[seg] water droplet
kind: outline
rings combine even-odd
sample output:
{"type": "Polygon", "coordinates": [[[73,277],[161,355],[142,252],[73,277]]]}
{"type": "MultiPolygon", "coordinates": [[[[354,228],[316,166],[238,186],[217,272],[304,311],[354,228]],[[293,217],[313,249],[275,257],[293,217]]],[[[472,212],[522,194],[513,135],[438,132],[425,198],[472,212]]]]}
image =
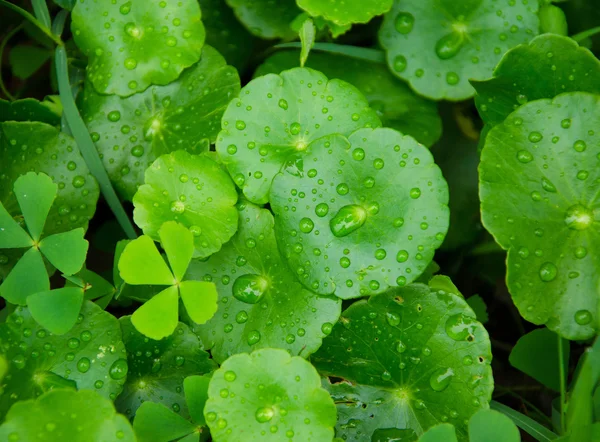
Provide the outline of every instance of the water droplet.
{"type": "Polygon", "coordinates": [[[357,148],[353,150],[352,155],[353,159],[357,161],[360,161],[364,159],[365,155],[365,151],[361,148],[357,148]]]}
{"type": "Polygon", "coordinates": [[[556,193],[557,191],[556,187],[554,186],[552,182],[544,177],[543,177],[541,181],[542,188],[547,191],[551,193],[556,193]]]}
{"type": "Polygon", "coordinates": [[[397,262],[402,263],[407,261],[409,257],[409,253],[405,250],[401,250],[397,253],[396,258],[397,262]]]}
{"type": "Polygon", "coordinates": [[[390,381],[392,378],[391,373],[388,371],[384,371],[381,376],[382,380],[386,381],[390,381]]]}
{"type": "Polygon", "coordinates": [[[587,250],[586,248],[582,246],[577,246],[574,253],[577,259],[582,259],[586,257],[587,255],[587,250]]]}
{"type": "Polygon", "coordinates": [[[529,134],[528,138],[530,142],[535,143],[540,142],[543,138],[542,134],[540,132],[534,131],[529,134]]]}
{"type": "Polygon", "coordinates": [[[111,378],[115,380],[119,380],[123,379],[127,376],[128,368],[127,360],[123,359],[119,359],[114,362],[111,366],[109,370],[109,374],[111,378]]]}
{"type": "Polygon", "coordinates": [[[131,152],[132,156],[138,157],[142,157],[144,153],[144,147],[140,145],[135,145],[137,146],[132,147],[131,152]]]}
{"type": "Polygon", "coordinates": [[[299,227],[300,231],[304,233],[311,233],[314,227],[314,222],[309,218],[305,217],[301,219],[299,223],[299,227]]]}
{"type": "Polygon", "coordinates": [[[451,381],[454,376],[454,372],[452,368],[440,368],[433,372],[429,380],[431,388],[435,391],[440,392],[446,389],[449,385],[451,381]]]}
{"type": "Polygon", "coordinates": [[[237,376],[235,372],[231,371],[226,371],[224,375],[224,379],[229,382],[232,382],[236,380],[237,376]]]}
{"type": "Polygon", "coordinates": [[[131,8],[131,2],[127,2],[120,6],[119,10],[121,14],[126,15],[130,12],[131,8]]]}
{"type": "Polygon", "coordinates": [[[182,201],[176,200],[171,203],[170,208],[173,213],[180,214],[184,212],[185,210],[185,205],[182,201]]]}
{"type": "Polygon", "coordinates": [[[120,120],[121,116],[120,112],[115,110],[108,113],[107,117],[109,121],[113,122],[117,122],[120,120]]]}
{"type": "Polygon", "coordinates": [[[396,326],[400,324],[401,320],[400,316],[398,314],[391,312],[386,312],[386,319],[389,325],[392,326],[396,326]]]}
{"type": "Polygon", "coordinates": [[[73,178],[72,183],[73,187],[78,188],[80,188],[84,186],[86,182],[86,180],[83,176],[79,175],[78,175],[73,178]]]}
{"type": "Polygon", "coordinates": [[[394,58],[393,64],[393,68],[396,72],[400,73],[404,71],[406,69],[407,65],[407,61],[406,57],[402,55],[399,55],[394,58]]]}
{"type": "Polygon", "coordinates": [[[260,423],[263,423],[268,422],[273,418],[274,414],[274,410],[270,407],[261,407],[256,410],[255,415],[256,420],[260,423]]]}
{"type": "Polygon", "coordinates": [[[409,194],[412,199],[418,199],[421,195],[421,190],[418,188],[412,188],[409,194]]]}
{"type": "Polygon", "coordinates": [[[593,211],[580,204],[575,204],[568,208],[565,214],[565,223],[569,229],[574,230],[585,230],[591,225],[594,220],[593,211]]]}
{"type": "Polygon", "coordinates": [[[236,128],[239,130],[244,130],[246,128],[246,124],[245,122],[241,120],[237,120],[235,124],[236,128]]]}
{"type": "Polygon", "coordinates": [[[438,57],[444,60],[449,59],[453,57],[458,54],[464,43],[464,35],[455,31],[440,38],[437,42],[435,47],[435,51],[438,57]]]}
{"type": "Polygon", "coordinates": [[[262,276],[254,274],[246,274],[238,277],[235,281],[232,287],[232,293],[235,298],[243,302],[250,304],[255,304],[260,301],[269,286],[267,279],[262,276]]]}
{"type": "Polygon", "coordinates": [[[332,323],[326,322],[322,325],[321,330],[323,333],[323,334],[327,335],[331,334],[333,327],[332,323]]]}
{"type": "Polygon", "coordinates": [[[361,227],[365,223],[367,216],[365,209],[357,205],[348,205],[341,208],[335,216],[330,221],[330,229],[334,236],[339,237],[343,237],[348,235],[361,227]]]}
{"type": "Polygon", "coordinates": [[[248,314],[246,311],[242,310],[236,314],[236,322],[240,324],[247,322],[248,318],[248,314]]]}
{"type": "Polygon", "coordinates": [[[401,12],[397,14],[395,21],[395,27],[397,31],[402,34],[407,34],[411,32],[413,28],[414,22],[414,16],[407,12],[401,12]]]}
{"type": "Polygon", "coordinates": [[[525,150],[520,150],[517,154],[517,159],[522,163],[528,163],[532,161],[533,160],[533,156],[529,151],[525,150]]]}
{"type": "Polygon", "coordinates": [[[448,72],[446,75],[446,80],[447,84],[451,85],[455,85],[459,83],[459,77],[456,73],[452,72],[448,72]]]}
{"type": "Polygon", "coordinates": [[[299,134],[301,130],[301,126],[299,123],[295,122],[290,125],[290,133],[293,135],[297,135],[299,134]]]}
{"type": "Polygon", "coordinates": [[[77,363],[77,370],[82,373],[86,373],[90,368],[90,360],[85,357],[80,359],[77,363]]]}
{"type": "Polygon", "coordinates": [[[558,272],[556,265],[550,262],[544,262],[540,267],[539,272],[539,276],[542,281],[547,282],[553,281],[556,277],[558,272]]]}
{"type": "Polygon", "coordinates": [[[248,335],[247,340],[248,345],[253,345],[259,342],[261,338],[261,335],[259,331],[257,330],[252,330],[254,331],[250,331],[248,335]]]}
{"type": "Polygon", "coordinates": [[[575,313],[574,318],[575,322],[580,325],[585,325],[589,324],[592,320],[592,315],[590,311],[586,310],[579,310],[575,313]]]}
{"type": "Polygon", "coordinates": [[[578,152],[583,152],[586,150],[587,146],[584,140],[578,140],[574,143],[573,148],[578,152]]]}
{"type": "Polygon", "coordinates": [[[401,354],[404,353],[407,349],[407,345],[401,341],[398,341],[396,348],[396,351],[401,354]]]}
{"type": "Polygon", "coordinates": [[[287,110],[288,108],[288,102],[284,99],[280,99],[278,103],[278,106],[282,109],[287,110]]]}
{"type": "Polygon", "coordinates": [[[453,339],[457,341],[463,341],[470,337],[468,336],[473,336],[475,331],[475,327],[476,319],[466,316],[462,314],[457,314],[448,318],[445,325],[445,330],[448,336],[453,339]]]}
{"type": "Polygon", "coordinates": [[[566,129],[570,128],[571,124],[571,120],[569,119],[563,119],[561,122],[561,127],[566,129]]]}
{"type": "Polygon", "coordinates": [[[137,66],[137,62],[135,59],[131,58],[127,58],[124,62],[124,65],[126,69],[131,70],[135,69],[137,66]]]}

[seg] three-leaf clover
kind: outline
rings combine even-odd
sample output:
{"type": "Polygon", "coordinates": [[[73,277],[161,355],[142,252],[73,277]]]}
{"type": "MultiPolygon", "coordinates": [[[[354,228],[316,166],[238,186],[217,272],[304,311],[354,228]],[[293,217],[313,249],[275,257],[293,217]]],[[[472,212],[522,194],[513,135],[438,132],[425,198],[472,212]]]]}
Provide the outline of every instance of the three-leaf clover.
{"type": "Polygon", "coordinates": [[[443,239],[448,227],[448,191],[446,183],[430,152],[410,137],[388,128],[358,130],[348,138],[338,135],[324,137],[312,143],[305,152],[295,156],[274,179],[270,197],[271,207],[275,215],[275,230],[278,243],[290,266],[305,286],[320,294],[333,294],[343,299],[348,299],[381,292],[392,286],[403,286],[415,280],[426,268],[443,239]]]}
{"type": "MultiPolygon", "coordinates": [[[[6,249],[19,248],[27,248],[27,250],[0,286],[0,295],[10,303],[24,305],[30,303],[35,304],[39,302],[49,305],[45,301],[49,295],[50,282],[44,261],[44,257],[63,274],[70,275],[77,273],[82,267],[87,253],[88,243],[84,238],[84,228],[78,228],[70,231],[42,237],[46,219],[57,195],[58,186],[47,175],[30,172],[18,178],[14,185],[14,193],[28,231],[24,230],[9,213],[2,203],[0,206],[0,248],[6,249]]],[[[54,294],[57,299],[63,296],[64,292],[54,294]]]]}
{"type": "Polygon", "coordinates": [[[598,309],[600,254],[600,171],[598,164],[600,137],[600,96],[582,92],[571,92],[556,96],[553,100],[543,99],[530,102],[522,106],[489,132],[481,156],[480,171],[480,194],[482,221],[501,247],[508,251],[507,267],[507,284],[516,306],[524,318],[536,324],[543,324],[567,339],[587,339],[595,335],[598,329],[598,309]]]}
{"type": "Polygon", "coordinates": [[[327,391],[322,388],[320,378],[314,367],[301,357],[291,356],[285,350],[267,348],[258,350],[250,354],[245,353],[237,354],[227,359],[213,375],[209,385],[208,396],[204,410],[205,417],[215,442],[231,442],[245,440],[262,440],[272,442],[291,439],[312,442],[331,440],[334,435],[336,412],[333,402],[327,391]]]}
{"type": "Polygon", "coordinates": [[[343,382],[325,384],[332,395],[338,408],[337,435],[346,440],[370,438],[376,429],[385,428],[412,429],[419,435],[425,430],[441,421],[454,424],[462,441],[466,432],[466,422],[477,410],[487,408],[493,389],[490,340],[484,327],[475,319],[475,315],[459,293],[452,293],[417,283],[406,287],[392,290],[352,304],[342,315],[319,351],[312,356],[311,361],[325,375],[343,378],[343,382]]]}
{"type": "Polygon", "coordinates": [[[392,73],[409,82],[412,88],[423,96],[434,99],[462,100],[471,97],[475,91],[469,83],[469,79],[481,80],[490,77],[493,69],[506,51],[520,43],[525,43],[538,33],[539,21],[537,14],[538,2],[505,2],[501,5],[494,0],[473,0],[457,2],[453,0],[404,0],[395,2],[392,8],[386,15],[378,36],[387,53],[387,61],[392,73]]]}
{"type": "Polygon", "coordinates": [[[133,285],[159,285],[168,287],[147,301],[132,314],[131,321],[137,330],[149,338],[159,340],[172,334],[178,325],[180,296],[190,318],[196,323],[201,324],[209,320],[217,310],[217,292],[213,283],[203,281],[183,280],[194,251],[193,234],[185,227],[174,221],[167,221],[157,232],[169,263],[170,268],[160,254],[153,240],[148,235],[143,235],[127,244],[119,260],[118,266],[121,277],[127,283],[133,285]]]}

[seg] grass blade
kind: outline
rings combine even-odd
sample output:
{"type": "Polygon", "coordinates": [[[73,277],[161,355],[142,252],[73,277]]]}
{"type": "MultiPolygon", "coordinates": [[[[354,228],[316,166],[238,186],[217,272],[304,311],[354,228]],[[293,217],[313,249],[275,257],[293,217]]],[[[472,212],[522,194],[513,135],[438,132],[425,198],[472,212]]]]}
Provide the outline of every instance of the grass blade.
{"type": "Polygon", "coordinates": [[[47,29],[51,29],[52,25],[51,19],[47,5],[46,0],[30,0],[36,17],[47,29]]]}
{"type": "Polygon", "coordinates": [[[87,164],[90,171],[98,181],[101,191],[104,197],[124,231],[130,239],[135,239],[137,235],[133,226],[112,186],[107,173],[89,133],[80,115],[75,103],[71,90],[68,74],[68,67],[66,49],[62,45],[57,47],[56,51],[55,60],[59,90],[59,94],[61,99],[64,111],[64,115],[80,150],[82,156],[87,164]]]}
{"type": "MultiPolygon", "coordinates": [[[[312,48],[313,51],[317,51],[347,56],[353,58],[382,64],[386,63],[385,53],[381,50],[330,43],[316,43],[312,48]]],[[[293,42],[276,45],[275,49],[283,49],[287,48],[302,49],[302,44],[298,42],[293,42]]]]}
{"type": "Polygon", "coordinates": [[[0,0],[0,6],[4,6],[16,12],[29,21],[37,27],[46,35],[53,41],[58,45],[62,45],[63,43],[60,38],[59,38],[52,33],[49,27],[47,27],[35,17],[27,11],[5,0],[0,0]]]}
{"type": "Polygon", "coordinates": [[[490,406],[491,409],[501,412],[511,419],[517,426],[535,439],[540,442],[549,442],[553,440],[558,439],[558,435],[554,433],[534,420],[496,401],[491,401],[490,406]]]}

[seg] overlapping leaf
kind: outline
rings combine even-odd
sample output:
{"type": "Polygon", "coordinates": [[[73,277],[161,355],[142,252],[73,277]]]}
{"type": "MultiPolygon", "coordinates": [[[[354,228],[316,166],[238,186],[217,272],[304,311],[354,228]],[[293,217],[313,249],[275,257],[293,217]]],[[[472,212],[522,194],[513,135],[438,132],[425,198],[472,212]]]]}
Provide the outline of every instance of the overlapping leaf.
{"type": "Polygon", "coordinates": [[[225,0],[228,5],[232,7],[236,16],[253,35],[266,39],[271,39],[280,38],[285,39],[294,38],[295,34],[291,27],[291,23],[301,11],[296,4],[296,0],[225,0]]]}
{"type": "Polygon", "coordinates": [[[297,0],[298,6],[305,10],[315,17],[321,16],[337,24],[342,26],[354,23],[366,23],[375,16],[383,14],[389,11],[393,4],[393,0],[373,0],[366,2],[359,0],[347,0],[341,4],[335,0],[297,0]]]}

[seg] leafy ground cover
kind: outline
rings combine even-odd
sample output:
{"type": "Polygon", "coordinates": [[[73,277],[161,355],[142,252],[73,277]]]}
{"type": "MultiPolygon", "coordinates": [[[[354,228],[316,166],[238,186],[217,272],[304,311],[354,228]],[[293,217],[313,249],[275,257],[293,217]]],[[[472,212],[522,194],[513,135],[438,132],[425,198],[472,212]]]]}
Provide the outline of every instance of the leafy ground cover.
{"type": "Polygon", "coordinates": [[[590,0],[0,0],[0,440],[8,442],[351,442],[600,442],[600,50],[600,9],[590,0]]]}

